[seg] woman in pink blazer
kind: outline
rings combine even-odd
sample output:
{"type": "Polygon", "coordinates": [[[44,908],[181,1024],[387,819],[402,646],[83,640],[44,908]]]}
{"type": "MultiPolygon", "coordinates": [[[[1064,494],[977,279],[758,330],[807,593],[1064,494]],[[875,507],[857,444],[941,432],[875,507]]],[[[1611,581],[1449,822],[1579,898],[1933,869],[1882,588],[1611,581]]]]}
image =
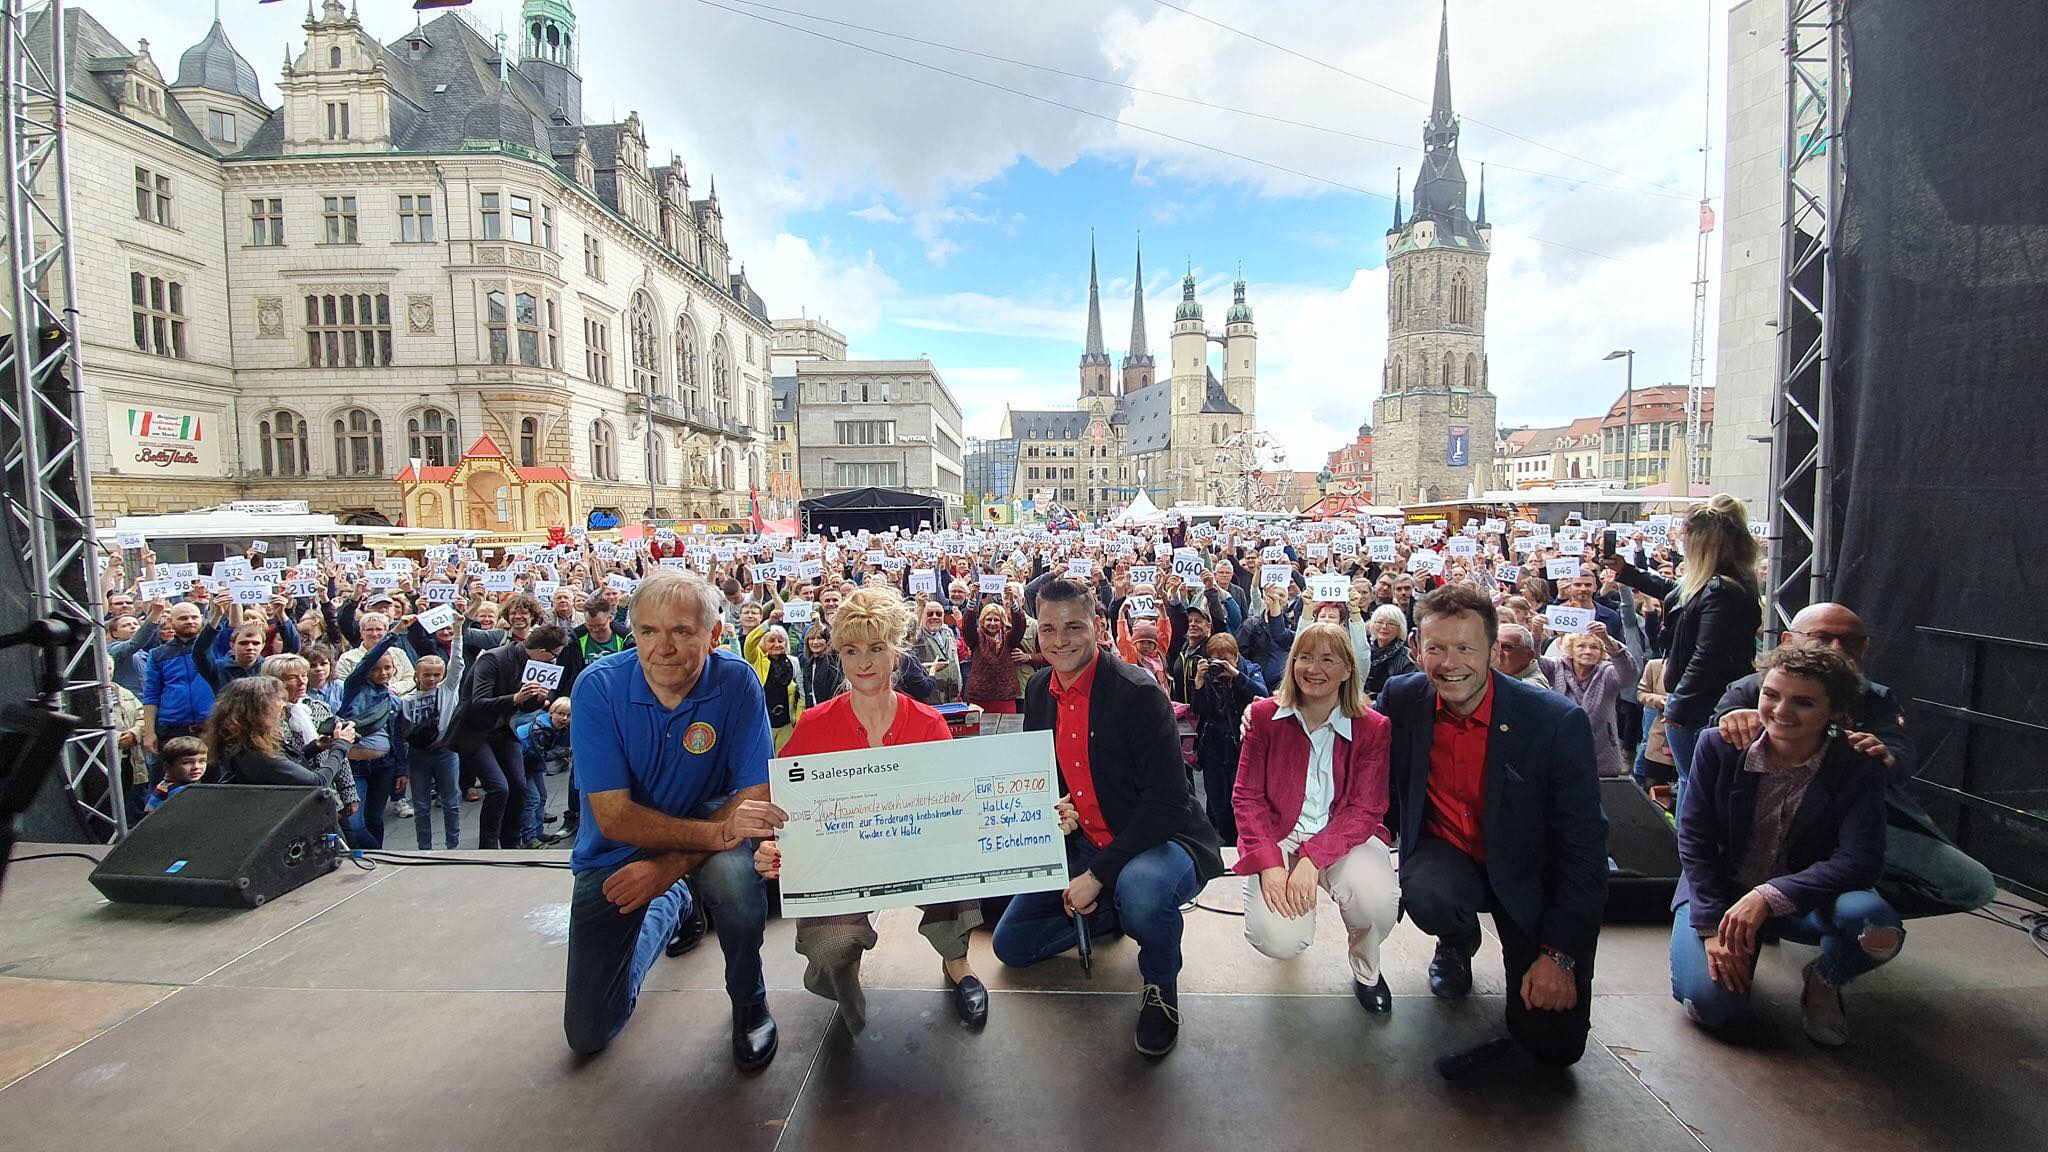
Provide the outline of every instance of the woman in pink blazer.
{"type": "Polygon", "coordinates": [[[1369,1013],[1389,1013],[1392,995],[1379,968],[1379,948],[1395,924],[1399,889],[1389,850],[1391,837],[1383,822],[1389,803],[1391,721],[1364,706],[1360,673],[1348,632],[1334,625],[1319,622],[1303,628],[1293,641],[1282,680],[1271,697],[1250,706],[1233,798],[1240,854],[1233,870],[1245,876],[1246,936],[1257,951],[1279,960],[1302,956],[1314,939],[1317,888],[1327,891],[1337,905],[1347,930],[1356,996],[1369,1013]]]}

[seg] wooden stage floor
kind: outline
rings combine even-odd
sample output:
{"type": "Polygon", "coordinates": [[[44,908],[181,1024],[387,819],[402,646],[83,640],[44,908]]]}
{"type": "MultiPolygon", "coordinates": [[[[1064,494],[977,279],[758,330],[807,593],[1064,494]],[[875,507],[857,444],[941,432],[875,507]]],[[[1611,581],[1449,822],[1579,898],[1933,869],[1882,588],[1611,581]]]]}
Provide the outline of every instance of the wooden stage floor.
{"type": "MultiPolygon", "coordinates": [[[[565,870],[349,866],[251,913],[108,905],[86,882],[87,862],[52,858],[12,866],[0,909],[0,1145],[10,1150],[498,1149],[1004,1149],[1568,1149],[1579,1150],[2026,1149],[2048,1141],[2048,963],[2021,933],[1969,916],[1911,922],[1903,956],[1849,990],[1853,1047],[1821,1051],[1802,1038],[1797,1011],[1798,970],[1813,951],[1783,944],[1764,956],[1758,1023],[1731,1039],[1703,1035],[1668,997],[1667,925],[1612,927],[1601,938],[1591,1048],[1571,1074],[1542,1074],[1517,1054],[1459,1085],[1437,1078],[1433,1057],[1501,1031],[1502,975],[1492,939],[1476,962],[1476,994],[1452,1005],[1427,994],[1428,939],[1404,923],[1384,952],[1397,1007],[1389,1019],[1368,1018],[1352,998],[1336,911],[1324,899],[1315,947],[1289,965],[1253,953],[1237,916],[1200,909],[1188,913],[1180,1047],[1156,1066],[1134,1053],[1135,946],[1100,942],[1092,980],[1069,957],[1021,973],[1002,970],[977,932],[973,961],[993,992],[989,1028],[975,1035],[953,1019],[935,959],[908,910],[888,913],[867,967],[870,1027],[855,1040],[836,1024],[831,1005],[802,991],[790,924],[772,921],[763,955],[782,1044],[772,1067],[753,1077],[733,1070],[716,941],[652,971],[635,1018],[609,1052],[584,1063],[565,1049],[560,1022],[570,875],[565,870]]],[[[1236,906],[1228,880],[1208,889],[1203,903],[1236,906]]],[[[562,852],[489,855],[562,860],[562,852]]]]}

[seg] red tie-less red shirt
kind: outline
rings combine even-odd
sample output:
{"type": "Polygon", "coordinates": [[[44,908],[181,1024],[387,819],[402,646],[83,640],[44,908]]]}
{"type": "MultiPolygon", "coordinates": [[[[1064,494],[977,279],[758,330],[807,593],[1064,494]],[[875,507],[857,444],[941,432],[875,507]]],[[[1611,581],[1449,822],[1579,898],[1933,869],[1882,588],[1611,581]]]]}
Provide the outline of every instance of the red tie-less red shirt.
{"type": "Polygon", "coordinates": [[[1080,830],[1097,849],[1107,846],[1113,838],[1102,813],[1093,783],[1089,756],[1090,696],[1099,660],[1099,654],[1081,672],[1071,685],[1062,687],[1056,670],[1047,683],[1056,706],[1055,744],[1056,760],[1069,790],[1068,796],[1078,815],[1080,830]]]}
{"type": "Polygon", "coordinates": [[[1438,697],[1430,753],[1430,769],[1426,790],[1428,804],[1423,823],[1424,834],[1451,843],[1479,863],[1485,860],[1483,827],[1485,770],[1492,701],[1492,687],[1490,677],[1478,708],[1468,717],[1457,716],[1438,697]]]}

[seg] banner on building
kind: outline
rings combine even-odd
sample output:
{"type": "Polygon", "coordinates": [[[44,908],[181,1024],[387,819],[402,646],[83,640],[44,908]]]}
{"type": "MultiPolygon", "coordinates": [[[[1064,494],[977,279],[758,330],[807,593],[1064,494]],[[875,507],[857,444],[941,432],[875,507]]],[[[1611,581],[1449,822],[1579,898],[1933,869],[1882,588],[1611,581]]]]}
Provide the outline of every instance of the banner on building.
{"type": "Polygon", "coordinates": [[[125,472],[218,478],[224,474],[219,443],[219,427],[210,413],[110,401],[106,407],[109,442],[109,466],[125,472]]]}
{"type": "Polygon", "coordinates": [[[1469,465],[1469,426],[1450,426],[1448,432],[1447,467],[1465,467],[1469,465]]]}

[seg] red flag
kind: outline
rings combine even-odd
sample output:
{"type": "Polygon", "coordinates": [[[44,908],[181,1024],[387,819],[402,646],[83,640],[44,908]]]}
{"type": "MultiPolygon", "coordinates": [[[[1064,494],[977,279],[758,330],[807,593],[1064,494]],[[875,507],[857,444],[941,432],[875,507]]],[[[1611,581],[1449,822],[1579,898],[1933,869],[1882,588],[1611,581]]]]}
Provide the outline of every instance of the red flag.
{"type": "Polygon", "coordinates": [[[1703,201],[1700,207],[1699,230],[1701,234],[1707,234],[1713,231],[1716,220],[1716,216],[1709,203],[1703,201]]]}

